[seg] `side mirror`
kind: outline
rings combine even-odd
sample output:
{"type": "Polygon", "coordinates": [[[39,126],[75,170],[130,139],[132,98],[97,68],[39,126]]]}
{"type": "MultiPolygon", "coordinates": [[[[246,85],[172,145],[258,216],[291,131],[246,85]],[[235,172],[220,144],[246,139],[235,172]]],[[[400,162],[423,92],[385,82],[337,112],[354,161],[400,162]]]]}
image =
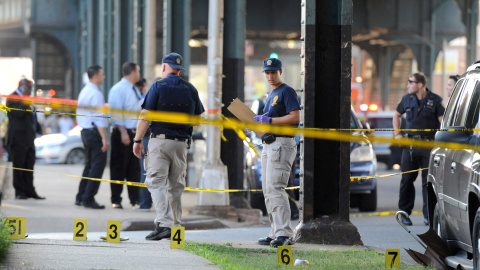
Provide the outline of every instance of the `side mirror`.
{"type": "MultiPolygon", "coordinates": [[[[435,141],[446,142],[450,142],[466,144],[471,144],[475,145],[477,143],[476,136],[472,135],[471,132],[462,131],[458,130],[460,131],[437,131],[435,135],[435,141]],[[472,141],[472,138],[476,138],[474,139],[472,141]]],[[[464,127],[449,127],[449,129],[464,129],[464,127]]]]}

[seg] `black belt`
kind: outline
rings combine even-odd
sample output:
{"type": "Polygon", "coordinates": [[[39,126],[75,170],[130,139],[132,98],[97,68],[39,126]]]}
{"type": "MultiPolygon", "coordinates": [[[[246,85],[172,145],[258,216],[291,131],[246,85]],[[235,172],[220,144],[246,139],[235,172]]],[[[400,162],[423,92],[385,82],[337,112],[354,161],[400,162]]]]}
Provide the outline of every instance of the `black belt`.
{"type": "Polygon", "coordinates": [[[278,137],[295,138],[292,136],[282,135],[278,135],[268,134],[266,136],[262,137],[262,142],[265,144],[270,144],[276,141],[277,136],[278,137]]]}
{"type": "Polygon", "coordinates": [[[172,136],[164,134],[153,134],[153,132],[150,136],[150,138],[157,138],[171,140],[184,142],[188,140],[188,138],[184,138],[172,136]]]}

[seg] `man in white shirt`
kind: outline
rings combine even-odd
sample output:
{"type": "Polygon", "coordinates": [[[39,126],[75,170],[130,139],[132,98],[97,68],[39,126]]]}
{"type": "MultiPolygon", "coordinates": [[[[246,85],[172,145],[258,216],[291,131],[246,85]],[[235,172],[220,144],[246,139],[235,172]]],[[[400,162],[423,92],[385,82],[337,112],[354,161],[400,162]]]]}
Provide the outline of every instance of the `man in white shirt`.
{"type": "MultiPolygon", "coordinates": [[[[76,113],[83,116],[77,116],[78,125],[82,127],[81,136],[86,151],[87,161],[83,172],[82,177],[93,178],[102,178],[103,172],[106,165],[107,156],[107,152],[109,145],[106,133],[107,121],[103,113],[89,108],[96,108],[101,109],[105,108],[105,100],[103,94],[97,87],[103,83],[105,76],[102,68],[98,65],[94,65],[89,67],[87,71],[88,75],[89,81],[80,92],[78,99],[78,107],[76,113]]],[[[101,182],[85,179],[80,180],[79,190],[75,202],[76,205],[82,205],[87,208],[98,209],[103,209],[106,207],[97,203],[94,198],[98,191],[101,182]]]]}
{"type": "MultiPolygon", "coordinates": [[[[113,128],[111,134],[111,142],[112,146],[110,164],[110,174],[112,180],[122,181],[126,180],[132,182],[140,182],[141,172],[139,160],[132,152],[133,144],[133,140],[135,136],[137,124],[136,115],[121,113],[113,113],[111,121],[113,128]]],[[[130,62],[125,62],[122,67],[123,78],[111,88],[108,98],[109,108],[116,111],[139,112],[141,108],[140,103],[142,97],[141,93],[134,85],[140,78],[140,69],[137,64],[130,62]]],[[[123,190],[123,185],[111,183],[111,200],[113,208],[122,209],[122,199],[121,194],[123,190]]],[[[133,207],[138,207],[139,201],[139,187],[127,186],[130,202],[133,207]]]]}

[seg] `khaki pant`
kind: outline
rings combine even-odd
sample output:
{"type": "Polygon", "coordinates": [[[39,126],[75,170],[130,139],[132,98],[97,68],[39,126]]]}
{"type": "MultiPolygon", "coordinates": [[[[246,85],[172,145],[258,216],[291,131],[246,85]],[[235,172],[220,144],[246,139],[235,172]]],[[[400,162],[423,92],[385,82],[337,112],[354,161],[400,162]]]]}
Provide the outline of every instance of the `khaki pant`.
{"type": "Polygon", "coordinates": [[[145,162],[146,178],[145,183],[151,194],[153,203],[156,210],[156,217],[154,221],[155,225],[165,227],[180,226],[182,213],[181,196],[185,188],[185,179],[187,167],[186,158],[187,160],[187,146],[186,142],[177,141],[157,138],[151,138],[148,145],[148,153],[145,157],[145,162]]]}
{"type": "Polygon", "coordinates": [[[268,213],[271,224],[270,238],[274,239],[280,236],[284,236],[291,237],[293,233],[290,223],[290,218],[291,212],[287,195],[285,189],[288,184],[291,168],[293,164],[297,150],[294,138],[281,137],[277,137],[275,142],[271,144],[263,144],[262,157],[262,187],[265,199],[266,208],[268,213]]]}

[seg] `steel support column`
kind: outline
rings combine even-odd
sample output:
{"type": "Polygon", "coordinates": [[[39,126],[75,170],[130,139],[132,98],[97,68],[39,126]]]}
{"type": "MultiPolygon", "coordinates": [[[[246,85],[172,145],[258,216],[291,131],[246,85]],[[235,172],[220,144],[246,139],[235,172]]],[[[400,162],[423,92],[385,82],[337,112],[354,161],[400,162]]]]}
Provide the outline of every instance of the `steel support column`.
{"type": "MultiPolygon", "coordinates": [[[[348,0],[327,1],[319,0],[303,0],[302,5],[302,56],[302,86],[303,90],[302,95],[302,117],[305,127],[332,128],[348,128],[350,124],[350,107],[351,53],[352,1],[348,0]]],[[[350,146],[348,142],[328,141],[306,138],[301,146],[302,162],[301,194],[300,199],[302,207],[300,222],[294,233],[295,241],[302,242],[329,244],[341,244],[352,245],[362,244],[357,228],[349,221],[349,212],[350,158],[350,146]]]]}
{"type": "Polygon", "coordinates": [[[191,60],[191,51],[188,43],[190,39],[191,21],[191,0],[164,0],[164,10],[163,49],[163,55],[173,52],[179,53],[183,58],[184,62],[183,65],[185,69],[181,76],[188,80],[189,74],[189,68],[191,60]]]}
{"type": "MultiPolygon", "coordinates": [[[[224,6],[225,16],[224,25],[225,31],[224,46],[223,69],[222,103],[228,106],[233,99],[238,98],[244,101],[245,38],[246,28],[246,0],[238,0],[236,1],[225,1],[225,8],[224,6]]],[[[243,189],[244,163],[244,146],[242,141],[237,135],[235,131],[230,129],[225,129],[223,133],[227,141],[221,141],[221,159],[228,169],[228,177],[229,187],[233,189],[243,189]]],[[[248,203],[245,201],[242,193],[230,193],[230,201],[232,205],[238,208],[247,208],[248,203]]],[[[227,117],[236,118],[223,106],[222,113],[227,117]]]]}

